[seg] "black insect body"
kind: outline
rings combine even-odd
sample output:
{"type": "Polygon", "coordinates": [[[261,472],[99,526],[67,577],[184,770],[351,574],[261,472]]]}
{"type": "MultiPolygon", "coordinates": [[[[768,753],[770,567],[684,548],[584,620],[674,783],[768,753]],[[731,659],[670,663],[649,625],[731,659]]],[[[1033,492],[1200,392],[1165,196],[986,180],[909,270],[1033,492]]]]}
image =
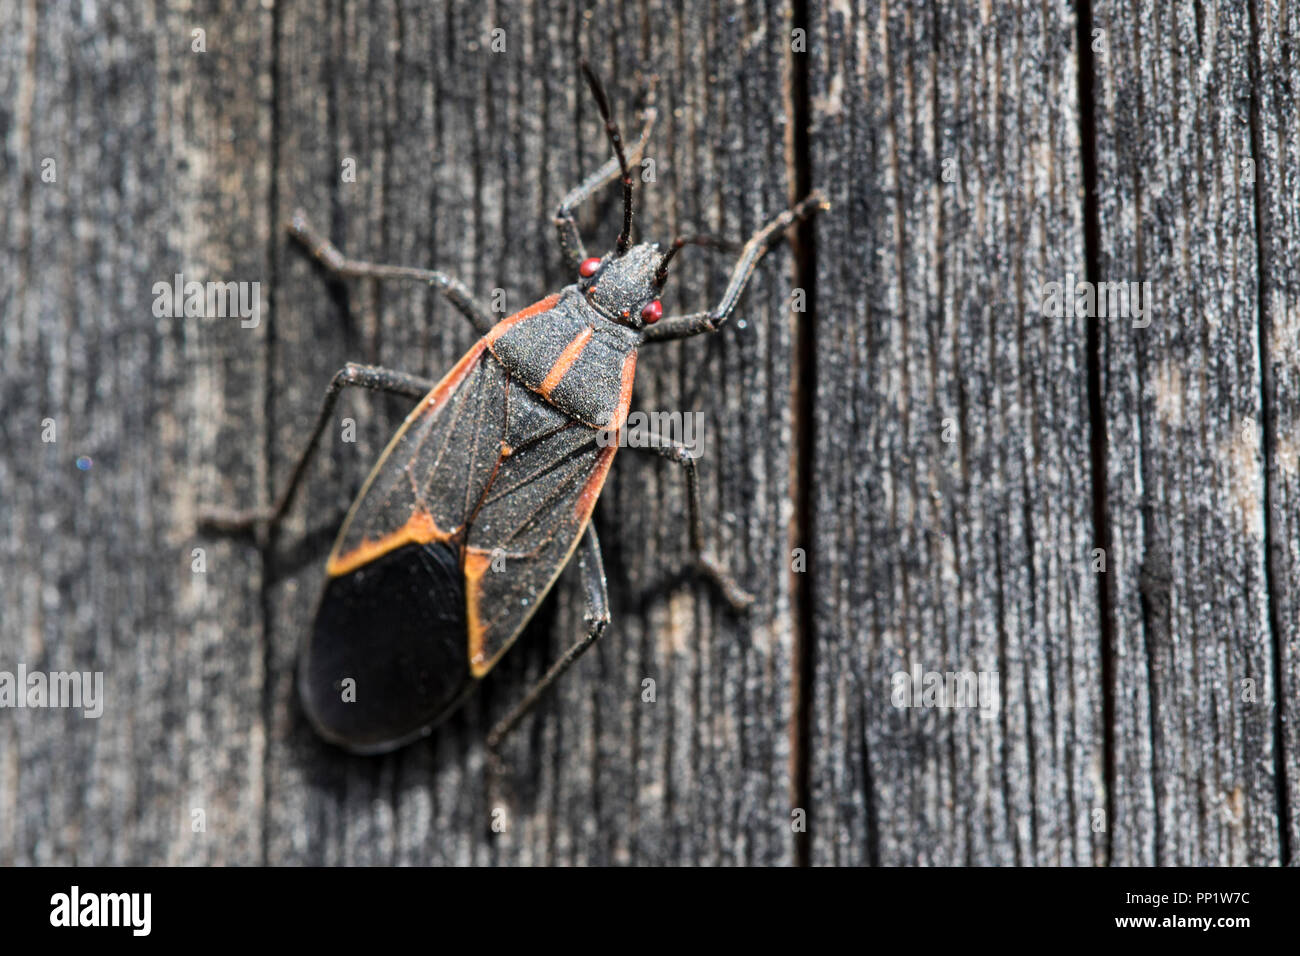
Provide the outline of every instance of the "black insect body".
{"type": "MultiPolygon", "coordinates": [[[[616,155],[562,201],[555,216],[561,248],[577,274],[577,282],[498,322],[459,282],[438,272],[350,261],[296,214],[289,229],[321,263],[340,276],[416,279],[437,287],[474,325],[482,337],[439,383],[387,369],[349,364],[334,376],[307,448],[275,508],[267,512],[209,516],[208,525],[234,531],[279,521],[287,511],[343,388],[358,385],[420,400],[380,457],[350,510],[328,559],[326,587],[299,658],[298,689],[307,715],[322,737],[357,753],[391,750],[427,733],[457,705],[513,643],[576,550],[588,599],[588,630],[488,736],[492,749],[603,630],[609,619],[604,572],[591,515],[625,428],[640,345],[717,330],[730,316],[758,260],[791,224],[827,206],[816,193],[769,222],[744,245],[722,299],[712,311],[664,319],[658,296],[675,253],[686,244],[720,244],[707,236],[678,239],[663,253],[655,243],[631,244],[632,180],[628,158],[599,80],[582,64],[616,155]],[[614,251],[601,258],[587,256],[572,213],[578,204],[618,176],[624,187],[624,222],[614,251]]],[[[694,458],[684,445],[651,435],[648,449],[684,465],[688,482],[691,542],[698,566],[738,608],[751,599],[705,552],[694,458]]],[[[655,117],[652,106],[630,161],[643,151],[655,117]]]]}

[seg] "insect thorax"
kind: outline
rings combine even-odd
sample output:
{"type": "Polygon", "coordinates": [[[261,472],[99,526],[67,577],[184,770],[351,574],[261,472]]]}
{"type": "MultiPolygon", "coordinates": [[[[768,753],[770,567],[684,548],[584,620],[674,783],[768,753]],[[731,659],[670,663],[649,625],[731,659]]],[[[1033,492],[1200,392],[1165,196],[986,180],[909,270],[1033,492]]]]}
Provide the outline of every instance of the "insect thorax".
{"type": "Polygon", "coordinates": [[[513,325],[491,343],[491,352],[514,377],[560,410],[594,427],[606,426],[617,416],[624,394],[625,376],[629,376],[639,340],[638,331],[611,321],[591,306],[577,286],[566,287],[553,307],[513,325]]]}

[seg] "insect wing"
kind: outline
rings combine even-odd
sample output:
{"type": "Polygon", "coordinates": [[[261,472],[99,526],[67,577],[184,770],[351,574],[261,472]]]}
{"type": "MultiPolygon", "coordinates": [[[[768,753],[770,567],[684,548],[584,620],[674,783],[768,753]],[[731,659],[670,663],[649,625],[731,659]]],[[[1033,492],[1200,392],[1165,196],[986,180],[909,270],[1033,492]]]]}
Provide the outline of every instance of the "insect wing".
{"type": "Polygon", "coordinates": [[[420,735],[450,711],[472,684],[466,652],[465,592],[460,534],[472,509],[482,495],[500,458],[498,436],[504,425],[507,375],[479,342],[414,409],[381,456],[348,515],[328,561],[326,587],[299,660],[299,692],[306,713],[322,736],[359,753],[388,750],[420,735]]]}
{"type": "Polygon", "coordinates": [[[300,660],[300,692],[309,716],[323,736],[360,752],[389,749],[426,731],[461,698],[472,679],[484,676],[517,637],[563,569],[581,537],[618,446],[601,440],[602,432],[564,414],[515,380],[480,341],[410,414],[373,469],[343,525],[327,564],[328,579],[314,627],[300,660]]]}
{"type": "Polygon", "coordinates": [[[464,559],[470,668],[476,678],[487,673],[516,637],[565,566],[581,538],[618,446],[600,441],[602,432],[575,420],[553,408],[533,392],[514,385],[509,394],[506,440],[509,453],[503,457],[468,529],[464,559]]]}

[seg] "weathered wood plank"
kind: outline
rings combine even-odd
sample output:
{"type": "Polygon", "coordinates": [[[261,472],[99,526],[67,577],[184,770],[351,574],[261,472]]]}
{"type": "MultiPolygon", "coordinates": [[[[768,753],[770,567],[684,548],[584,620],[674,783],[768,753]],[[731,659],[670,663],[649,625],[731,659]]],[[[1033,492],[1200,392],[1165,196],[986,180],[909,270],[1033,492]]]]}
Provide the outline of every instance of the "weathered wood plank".
{"type": "Polygon", "coordinates": [[[1098,248],[1101,280],[1150,281],[1154,307],[1149,328],[1118,319],[1101,320],[1102,384],[1108,443],[1107,500],[1112,538],[1108,577],[1114,598],[1115,748],[1113,863],[1181,864],[1266,864],[1279,860],[1274,754],[1273,653],[1265,562],[1265,501],[1259,338],[1259,258],[1254,185],[1243,182],[1243,169],[1252,162],[1251,115],[1252,30],[1246,5],[1100,3],[1093,12],[1103,51],[1096,56],[1098,248]],[[1253,681],[1255,701],[1249,700],[1244,681],[1253,681]]]}
{"type": "MultiPolygon", "coordinates": [[[[790,812],[800,787],[796,691],[809,690],[808,812],[812,863],[1279,863],[1300,840],[1300,607],[1294,584],[1300,571],[1300,297],[1297,293],[1296,9],[1265,0],[1238,7],[1094,3],[1096,97],[1079,94],[1076,11],[1068,4],[809,2],[808,54],[791,52],[794,6],[521,2],[242,4],[0,3],[0,361],[0,669],[104,670],[108,701],[99,720],[55,710],[0,711],[0,863],[794,863],[790,812]],[[347,359],[439,376],[472,341],[470,326],[434,293],[416,286],[329,283],[281,231],[297,205],[355,256],[446,269],[510,312],[565,282],[549,219],[558,196],[606,157],[604,135],[575,68],[581,50],[607,79],[630,137],[641,70],[661,74],[654,182],[638,190],[638,226],[652,239],[701,230],[741,238],[788,201],[801,166],[835,205],[816,225],[812,354],[800,355],[788,294],[799,273],[785,248],[764,263],[731,328],[706,340],[646,348],[634,406],[706,414],[703,480],[711,546],[761,598],[748,619],[735,618],[708,587],[676,576],[688,559],[684,479],[669,463],[623,451],[597,511],[615,616],[607,635],[511,741],[503,791],[489,794],[481,738],[582,628],[581,588],[571,572],[480,695],[428,742],[384,758],[348,758],[315,739],[295,702],[292,670],[333,532],[405,406],[370,395],[348,395],[292,519],[269,549],[195,533],[199,504],[267,502],[285,480],[330,376],[347,359]],[[1086,321],[1040,314],[1046,282],[1151,279],[1157,307],[1149,327],[1102,319],[1093,355],[1086,321]],[[909,668],[998,672],[999,711],[893,707],[892,676],[909,668]],[[261,281],[261,322],[153,316],[154,282],[261,281]],[[806,68],[813,125],[808,156],[795,156],[791,125],[806,68]],[[1104,436],[1104,542],[1096,539],[1092,458],[1104,436]],[[797,640],[811,640],[811,678],[798,690],[797,640]],[[809,549],[807,579],[791,572],[791,546],[809,549]],[[1095,183],[1080,131],[1095,119],[1095,183]],[[1089,362],[1099,373],[1100,409],[1089,410],[1089,362]],[[795,435],[811,427],[814,456],[801,461],[795,435]],[[811,488],[811,523],[804,529],[796,491],[811,488]],[[1092,548],[1105,544],[1107,574],[1092,573],[1092,548]],[[507,832],[490,832],[495,808],[507,810],[507,832]],[[812,612],[797,620],[796,581],[812,612]]],[[[724,287],[725,255],[687,249],[664,297],[668,313],[709,305],[724,287]]],[[[581,214],[589,248],[602,250],[618,229],[616,188],[581,214]]]]}
{"type": "Polygon", "coordinates": [[[888,4],[856,2],[813,4],[814,180],[829,190],[836,211],[818,224],[817,500],[812,571],[816,574],[812,852],[815,863],[1092,863],[1104,860],[1104,839],[1091,830],[1091,811],[1104,806],[1097,585],[1089,567],[1092,532],[1085,329],[1038,315],[1042,284],[1082,271],[1083,241],[1073,17],[1068,5],[888,4]],[[891,675],[916,667],[923,671],[996,671],[1002,706],[991,720],[973,710],[897,709],[891,702],[891,675]]]}
{"type": "MultiPolygon", "coordinates": [[[[347,758],[315,742],[297,714],[289,677],[296,645],[319,593],[319,561],[277,574],[272,591],[268,859],[331,862],[787,862],[794,846],[789,824],[790,620],[784,537],[789,510],[790,341],[782,304],[790,282],[787,252],[763,265],[734,327],[708,341],[647,348],[639,367],[637,407],[707,412],[706,508],[726,518],[714,523],[709,542],[763,598],[748,622],[730,616],[706,587],[670,580],[688,557],[683,477],[665,463],[623,452],[598,510],[615,618],[608,634],[510,744],[506,834],[494,835],[480,742],[485,730],[582,628],[577,581],[566,574],[558,598],[469,706],[427,745],[382,759],[347,758]],[[641,702],[644,678],[657,681],[657,703],[641,702]]],[[[488,297],[501,288],[510,312],[565,282],[549,218],[560,195],[608,154],[603,134],[575,66],[579,46],[611,82],[625,130],[635,130],[633,65],[659,71],[661,118],[651,150],[658,180],[638,192],[638,220],[645,236],[664,240],[692,226],[742,238],[787,200],[780,34],[785,8],[729,16],[702,6],[652,17],[609,3],[581,17],[570,6],[451,4],[445,11],[381,2],[363,10],[286,9],[279,33],[278,217],[301,204],[354,256],[446,269],[488,297]],[[340,182],[342,158],[357,158],[357,183],[340,182]],[[505,52],[490,51],[492,29],[504,29],[505,52]]],[[[473,341],[470,328],[447,304],[421,289],[347,287],[344,310],[297,250],[278,244],[272,418],[280,449],[294,449],[332,371],[346,359],[376,361],[437,376],[473,341]]],[[[334,440],[285,538],[335,524],[404,409],[353,395],[339,414],[357,418],[363,439],[352,446],[334,440]]],[[[686,255],[664,298],[667,311],[703,307],[721,292],[724,262],[686,255]]],[[[617,232],[617,189],[583,215],[590,248],[604,248],[617,232]]],[[[291,461],[277,448],[271,472],[281,482],[291,461]]]]}
{"type": "Polygon", "coordinates": [[[0,272],[0,379],[4,409],[0,463],[0,669],[103,671],[106,701],[99,720],[65,710],[5,710],[0,727],[0,863],[255,862],[261,855],[263,731],[260,713],[262,646],[259,567],[230,543],[197,541],[192,531],[199,498],[247,496],[262,457],[263,363],[260,346],[266,328],[242,329],[239,319],[155,318],[153,285],[179,273],[196,280],[263,280],[269,173],[269,18],[259,4],[200,4],[186,15],[132,4],[48,5],[33,2],[0,4],[0,78],[4,158],[0,201],[10,217],[0,272]],[[207,30],[208,53],[191,52],[191,30],[207,30]],[[191,572],[195,546],[205,547],[206,574],[191,572]],[[205,811],[206,833],[191,832],[193,809],[205,811]],[[53,159],[54,182],[40,178],[44,158],[53,159]],[[54,422],[56,442],[41,441],[46,418],[54,422]],[[94,465],[83,472],[74,463],[84,454],[94,465]]]}

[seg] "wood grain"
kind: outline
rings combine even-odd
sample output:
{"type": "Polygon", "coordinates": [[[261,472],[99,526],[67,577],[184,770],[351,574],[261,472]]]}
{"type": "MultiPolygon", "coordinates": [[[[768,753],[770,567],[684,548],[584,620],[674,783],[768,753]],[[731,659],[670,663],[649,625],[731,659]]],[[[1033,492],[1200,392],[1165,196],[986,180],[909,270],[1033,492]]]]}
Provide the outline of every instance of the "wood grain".
{"type": "Polygon", "coordinates": [[[32,3],[5,5],[2,62],[6,89],[4,207],[15,212],[6,236],[1,330],[4,403],[0,506],[5,533],[0,588],[3,669],[103,671],[106,701],[99,720],[65,710],[6,710],[0,720],[0,863],[196,863],[260,859],[267,741],[261,701],[265,642],[261,563],[232,543],[193,537],[196,508],[203,499],[241,500],[265,478],[266,324],[245,330],[238,319],[155,318],[153,285],[174,277],[266,282],[270,162],[270,18],[256,2],[219,14],[216,3],[187,17],[151,7],[140,17],[108,4],[68,11],[32,3]],[[207,32],[208,53],[191,53],[191,28],[207,32]],[[207,831],[191,832],[192,810],[204,810],[207,831]],[[55,182],[42,181],[40,161],[54,159],[55,182]],[[193,548],[203,548],[206,573],[195,573],[193,548]],[[41,441],[46,418],[55,422],[55,442],[41,441]],[[83,455],[94,463],[86,472],[74,464],[83,455]]]}
{"type": "MultiPolygon", "coordinates": [[[[0,272],[0,670],[103,670],[108,700],[99,720],[62,710],[0,710],[0,864],[1279,864],[1300,841],[1300,606],[1294,585],[1300,568],[1300,298],[1292,262],[1299,247],[1296,10],[1267,0],[1237,5],[882,3],[877,0],[776,0],[769,4],[366,2],[51,5],[0,0],[0,200],[6,212],[0,272]],[[382,758],[347,757],[314,738],[295,701],[292,665],[318,596],[325,553],[348,504],[407,407],[371,394],[346,394],[291,518],[268,546],[196,532],[200,506],[268,504],[287,479],[332,373],[349,360],[438,377],[471,345],[474,331],[450,305],[421,285],[331,281],[282,230],[296,207],[356,258],[444,269],[510,313],[568,282],[550,221],[557,199],[608,155],[602,129],[575,65],[584,53],[606,80],[629,139],[647,76],[658,74],[653,182],[638,185],[637,229],[649,240],[704,230],[741,240],[809,184],[825,190],[834,208],[764,261],[728,329],[642,352],[634,408],[705,413],[703,482],[709,547],[760,599],[744,618],[690,575],[684,476],[665,460],[623,450],[597,510],[615,621],[507,745],[507,777],[490,791],[482,736],[582,630],[582,594],[574,567],[479,694],[428,741],[382,758]],[[1045,286],[1070,278],[1153,283],[1151,325],[1044,315],[1045,286]],[[154,316],[154,285],[180,273],[187,279],[260,282],[261,321],[154,316]],[[894,706],[895,674],[912,670],[995,674],[996,710],[894,706]]],[[[708,307],[723,292],[727,255],[686,249],[664,295],[667,315],[708,307]]],[[[609,188],[580,211],[588,249],[603,251],[618,233],[619,190],[609,188]]]]}
{"type": "Polygon", "coordinates": [[[1201,19],[1191,3],[1155,9],[1121,3],[1097,5],[1095,17],[1104,51],[1097,55],[1097,180],[1100,274],[1105,280],[1151,281],[1154,309],[1149,328],[1120,321],[1101,322],[1102,384],[1109,448],[1106,490],[1112,536],[1109,584],[1114,595],[1115,689],[1114,861],[1171,865],[1262,864],[1280,859],[1275,763],[1274,668],[1266,562],[1264,420],[1260,354],[1260,257],[1254,185],[1242,182],[1242,171],[1253,158],[1251,117],[1252,29],[1247,7],[1223,8],[1201,19]]]}
{"type": "Polygon", "coordinates": [[[1087,864],[1102,861],[1102,841],[1091,829],[1091,812],[1104,804],[1097,586],[1091,568],[1092,529],[1085,330],[1038,315],[1042,284],[1083,270],[1080,149],[1070,11],[1063,3],[1011,9],[958,3],[934,5],[816,4],[812,27],[824,40],[814,61],[814,181],[826,183],[837,212],[819,225],[818,289],[816,589],[812,846],[815,862],[846,864],[1087,864]],[[979,710],[899,709],[892,701],[893,674],[920,670],[995,672],[1002,705],[985,718],[979,710]]]}

